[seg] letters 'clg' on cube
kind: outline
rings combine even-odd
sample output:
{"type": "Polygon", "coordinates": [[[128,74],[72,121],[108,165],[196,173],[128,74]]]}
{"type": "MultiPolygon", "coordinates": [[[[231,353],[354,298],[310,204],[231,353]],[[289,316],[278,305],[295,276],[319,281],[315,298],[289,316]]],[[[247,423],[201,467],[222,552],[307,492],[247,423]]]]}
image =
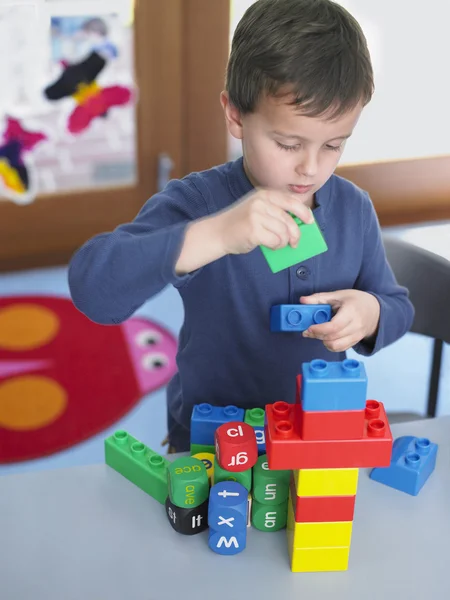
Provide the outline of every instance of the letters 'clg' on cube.
{"type": "Polygon", "coordinates": [[[363,362],[351,359],[331,363],[321,359],[315,359],[302,364],[302,380],[301,403],[304,411],[360,410],[364,410],[367,396],[367,378],[363,362]]]}
{"type": "Polygon", "coordinates": [[[331,320],[332,314],[332,310],[330,305],[326,305],[286,304],[281,305],[275,305],[271,307],[270,316],[270,328],[272,332],[302,332],[307,330],[310,326],[327,322],[331,320]]]}
{"type": "Polygon", "coordinates": [[[242,485],[236,482],[229,481],[225,481],[214,485],[211,489],[209,500],[208,520],[208,524],[210,528],[208,545],[214,552],[225,555],[236,554],[243,551],[246,546],[248,515],[248,492],[242,485]]]}
{"type": "Polygon", "coordinates": [[[191,417],[191,430],[190,437],[191,445],[215,445],[215,439],[214,437],[216,429],[225,423],[238,421],[240,422],[244,420],[245,410],[232,405],[224,407],[213,406],[208,403],[202,403],[194,406],[191,417]]]}
{"type": "Polygon", "coordinates": [[[255,433],[253,427],[243,422],[233,422],[222,425],[217,429],[215,434],[216,452],[216,465],[218,464],[224,469],[228,471],[235,472],[244,471],[252,468],[255,464],[258,458],[258,453],[255,433]]]}
{"type": "Polygon", "coordinates": [[[167,517],[173,529],[179,533],[186,535],[194,535],[203,531],[208,528],[208,499],[198,506],[191,508],[182,508],[173,504],[168,495],[165,505],[167,517]]]}
{"type": "Polygon", "coordinates": [[[370,475],[371,479],[416,497],[429,478],[435,468],[438,445],[425,438],[419,438],[412,436],[403,436],[394,440],[391,462],[389,467],[373,469],[370,475]]]}
{"type": "Polygon", "coordinates": [[[292,405],[285,402],[279,402],[266,406],[266,443],[269,468],[274,469],[317,469],[360,468],[389,465],[392,451],[392,436],[383,404],[369,399],[366,405],[363,439],[353,440],[303,440],[300,434],[301,407],[297,404],[292,405]]]}
{"type": "Polygon", "coordinates": [[[178,458],[169,464],[168,471],[169,492],[170,500],[174,505],[183,508],[193,508],[198,506],[207,500],[210,490],[209,480],[206,467],[202,461],[192,457],[188,456],[178,458]]]}
{"type": "Polygon", "coordinates": [[[119,430],[105,440],[105,463],[115,470],[135,485],[158,501],[163,505],[168,495],[168,485],[167,476],[169,461],[143,444],[123,430],[119,430]]]}

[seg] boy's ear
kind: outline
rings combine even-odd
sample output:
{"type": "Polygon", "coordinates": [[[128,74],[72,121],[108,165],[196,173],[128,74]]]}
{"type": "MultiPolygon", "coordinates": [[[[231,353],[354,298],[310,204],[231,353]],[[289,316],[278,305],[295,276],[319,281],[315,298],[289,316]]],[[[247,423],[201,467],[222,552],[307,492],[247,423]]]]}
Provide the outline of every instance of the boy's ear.
{"type": "Polygon", "coordinates": [[[226,124],[229,132],[234,138],[239,139],[243,139],[242,126],[241,115],[239,110],[230,102],[228,92],[222,91],[220,96],[220,100],[225,116],[226,124]]]}

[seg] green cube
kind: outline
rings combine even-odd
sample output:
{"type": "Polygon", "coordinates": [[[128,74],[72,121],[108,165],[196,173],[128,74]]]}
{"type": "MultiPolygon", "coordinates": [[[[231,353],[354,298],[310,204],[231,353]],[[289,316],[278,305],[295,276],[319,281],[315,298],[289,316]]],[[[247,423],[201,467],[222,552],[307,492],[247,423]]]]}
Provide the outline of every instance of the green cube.
{"type": "Polygon", "coordinates": [[[199,506],[208,499],[210,489],[209,480],[205,464],[201,460],[188,456],[178,458],[169,465],[168,470],[169,495],[172,503],[176,506],[183,508],[195,508],[199,506]]]}
{"type": "Polygon", "coordinates": [[[231,472],[224,469],[219,465],[218,461],[215,461],[213,479],[212,485],[216,484],[223,481],[235,481],[239,483],[244,486],[249,493],[251,491],[252,483],[252,468],[239,472],[231,472]]]}
{"type": "Polygon", "coordinates": [[[288,500],[278,505],[270,506],[266,505],[253,500],[252,505],[252,513],[251,524],[257,529],[264,532],[277,531],[285,527],[287,523],[288,505],[288,500]]]}
{"type": "Polygon", "coordinates": [[[252,409],[248,409],[245,413],[244,422],[254,427],[264,427],[265,423],[265,410],[260,408],[254,408],[252,409]]]}
{"type": "Polygon", "coordinates": [[[169,461],[143,444],[123,430],[119,430],[105,440],[105,463],[159,502],[164,504],[168,495],[168,480],[167,476],[169,461]]]}
{"type": "Polygon", "coordinates": [[[289,495],[289,491],[291,472],[290,470],[270,470],[268,464],[267,453],[259,457],[257,462],[253,468],[253,497],[258,503],[266,505],[273,506],[286,502],[289,495]]]}
{"type": "Polygon", "coordinates": [[[191,443],[190,446],[190,452],[191,456],[200,453],[211,453],[215,455],[216,451],[215,445],[207,445],[195,444],[191,443]]]}
{"type": "Polygon", "coordinates": [[[290,245],[274,250],[262,245],[261,249],[273,273],[276,273],[292,266],[322,253],[328,250],[327,245],[320,229],[315,221],[311,224],[305,224],[297,217],[293,216],[300,229],[301,234],[299,243],[297,247],[293,249],[290,245]]]}

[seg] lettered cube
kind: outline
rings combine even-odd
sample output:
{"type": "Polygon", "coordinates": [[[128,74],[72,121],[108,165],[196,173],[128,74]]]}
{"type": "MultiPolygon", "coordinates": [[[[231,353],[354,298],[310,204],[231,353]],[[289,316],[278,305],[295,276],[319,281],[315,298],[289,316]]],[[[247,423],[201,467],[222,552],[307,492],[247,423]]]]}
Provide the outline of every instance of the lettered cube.
{"type": "Polygon", "coordinates": [[[187,457],[181,457],[175,460],[169,465],[168,470],[169,494],[171,502],[175,505],[184,508],[193,508],[202,504],[208,497],[210,488],[207,470],[203,462],[195,458],[189,456],[187,457]]]}
{"type": "Polygon", "coordinates": [[[209,500],[208,522],[209,527],[219,532],[225,532],[225,535],[239,531],[246,530],[247,524],[248,492],[242,485],[236,482],[229,481],[225,481],[216,484],[211,488],[209,500]]]}
{"type": "Polygon", "coordinates": [[[182,508],[172,503],[169,496],[168,496],[165,503],[166,512],[169,522],[174,530],[181,534],[188,535],[193,535],[201,532],[207,529],[208,525],[208,500],[206,500],[199,506],[192,508],[182,508]]]}
{"type": "Polygon", "coordinates": [[[247,530],[239,530],[232,533],[228,532],[220,532],[210,528],[208,543],[210,549],[219,554],[224,555],[234,555],[243,551],[246,548],[247,530]]]}
{"type": "Polygon", "coordinates": [[[347,359],[336,362],[330,362],[320,359],[316,359],[302,364],[301,403],[303,411],[363,410],[365,409],[367,396],[367,377],[363,363],[354,359],[347,359]]]}
{"type": "Polygon", "coordinates": [[[252,523],[253,527],[261,531],[269,532],[272,531],[277,531],[285,527],[286,527],[288,510],[289,499],[277,505],[270,506],[266,504],[262,504],[253,499],[252,508],[252,523]]]}
{"type": "Polygon", "coordinates": [[[258,503],[266,505],[276,505],[281,504],[287,501],[289,493],[290,482],[291,474],[291,470],[269,470],[267,455],[261,455],[258,459],[256,464],[253,469],[253,497],[258,503]]]}
{"type": "Polygon", "coordinates": [[[214,470],[213,485],[220,482],[225,481],[235,481],[243,485],[249,493],[252,487],[252,469],[248,469],[244,471],[237,472],[231,471],[224,469],[218,464],[216,464],[214,470]]]}
{"type": "Polygon", "coordinates": [[[330,305],[283,304],[277,305],[271,307],[270,316],[270,330],[273,332],[302,332],[307,330],[310,326],[327,322],[331,320],[332,316],[332,310],[330,305]]]}
{"type": "Polygon", "coordinates": [[[216,429],[225,423],[240,421],[244,421],[245,410],[232,405],[223,407],[213,406],[208,403],[202,403],[194,406],[191,418],[191,431],[190,436],[191,446],[206,445],[215,445],[214,436],[216,429]]]}
{"type": "Polygon", "coordinates": [[[216,463],[228,471],[240,472],[252,468],[258,459],[258,452],[255,432],[253,428],[248,424],[241,422],[233,422],[222,425],[217,429],[215,434],[216,454],[216,463]]]}
{"type": "Polygon", "coordinates": [[[192,457],[202,461],[206,468],[209,480],[211,486],[213,481],[214,476],[215,462],[215,454],[210,453],[206,452],[200,452],[192,455],[192,457]]]}
{"type": "Polygon", "coordinates": [[[258,451],[258,455],[266,454],[265,433],[265,410],[260,408],[255,408],[246,410],[245,415],[244,422],[250,425],[254,428],[257,444],[258,451]]]}

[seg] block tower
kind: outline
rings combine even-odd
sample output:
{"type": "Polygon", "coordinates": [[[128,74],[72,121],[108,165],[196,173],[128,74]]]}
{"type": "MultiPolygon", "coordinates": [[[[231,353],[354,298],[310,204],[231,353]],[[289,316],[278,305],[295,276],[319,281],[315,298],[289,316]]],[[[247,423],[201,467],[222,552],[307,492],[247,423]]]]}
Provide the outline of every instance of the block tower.
{"type": "Polygon", "coordinates": [[[393,441],[383,404],[373,400],[366,400],[367,378],[363,363],[352,359],[330,363],[320,359],[302,364],[302,372],[297,379],[297,396],[295,404],[280,402],[267,406],[265,431],[267,456],[270,469],[292,470],[289,495],[287,527],[288,548],[292,572],[343,571],[348,567],[359,468],[386,466],[390,464],[393,441]]]}

